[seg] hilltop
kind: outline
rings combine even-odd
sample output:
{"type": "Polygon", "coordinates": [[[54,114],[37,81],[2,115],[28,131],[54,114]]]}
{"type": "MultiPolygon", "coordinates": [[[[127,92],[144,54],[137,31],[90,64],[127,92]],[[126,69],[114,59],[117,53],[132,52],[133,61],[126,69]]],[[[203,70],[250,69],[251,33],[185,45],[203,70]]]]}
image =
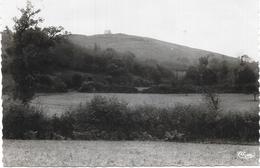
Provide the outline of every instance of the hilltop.
{"type": "Polygon", "coordinates": [[[184,69],[189,66],[196,64],[200,57],[209,55],[211,58],[215,58],[221,60],[225,60],[233,62],[237,59],[232,57],[231,57],[217,53],[189,47],[172,43],[162,41],[155,39],[124,34],[102,34],[89,36],[77,34],[73,34],[69,36],[69,40],[73,43],[82,47],[93,48],[95,44],[104,49],[108,48],[112,48],[120,52],[125,52],[130,51],[135,54],[138,59],[145,60],[151,60],[149,61],[155,60],[174,69],[184,69]]]}

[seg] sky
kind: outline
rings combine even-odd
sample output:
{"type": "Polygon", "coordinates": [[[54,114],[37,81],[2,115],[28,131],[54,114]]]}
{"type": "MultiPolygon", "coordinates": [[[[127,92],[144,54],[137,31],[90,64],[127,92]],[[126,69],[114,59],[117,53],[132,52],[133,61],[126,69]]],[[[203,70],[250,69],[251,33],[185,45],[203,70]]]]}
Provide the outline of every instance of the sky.
{"type": "MultiPolygon", "coordinates": [[[[258,0],[31,0],[32,4],[37,8],[42,10],[39,16],[45,19],[43,26],[62,26],[71,33],[88,35],[99,34],[103,34],[105,30],[111,30],[112,33],[122,33],[153,38],[173,43],[220,53],[231,56],[236,57],[246,54],[250,57],[258,60],[258,42],[257,38],[258,34],[258,9],[259,7],[258,0]]],[[[26,0],[0,0],[0,8],[3,25],[7,25],[11,28],[13,24],[12,17],[20,15],[17,9],[25,6],[26,0]]]]}

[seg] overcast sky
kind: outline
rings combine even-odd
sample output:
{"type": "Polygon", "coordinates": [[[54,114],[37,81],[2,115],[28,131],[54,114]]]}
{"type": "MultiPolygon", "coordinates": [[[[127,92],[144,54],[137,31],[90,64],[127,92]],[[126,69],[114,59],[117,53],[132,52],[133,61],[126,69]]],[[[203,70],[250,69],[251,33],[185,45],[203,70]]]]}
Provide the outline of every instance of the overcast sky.
{"type": "MultiPolygon", "coordinates": [[[[257,59],[257,33],[258,23],[257,14],[259,5],[257,0],[32,0],[32,3],[37,7],[42,9],[40,16],[45,19],[44,25],[62,26],[67,30],[73,33],[86,35],[101,34],[108,29],[115,33],[122,33],[134,35],[150,37],[165,41],[216,52],[235,57],[245,54],[257,59]]],[[[0,0],[1,9],[0,10],[4,25],[13,25],[12,21],[12,17],[20,15],[17,9],[25,5],[26,0],[0,0]]]]}

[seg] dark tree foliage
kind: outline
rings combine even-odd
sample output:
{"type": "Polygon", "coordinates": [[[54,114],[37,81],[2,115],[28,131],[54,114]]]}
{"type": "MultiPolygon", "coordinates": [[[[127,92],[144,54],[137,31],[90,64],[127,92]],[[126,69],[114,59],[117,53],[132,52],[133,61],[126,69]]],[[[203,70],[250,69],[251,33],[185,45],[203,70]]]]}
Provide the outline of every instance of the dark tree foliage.
{"type": "Polygon", "coordinates": [[[186,73],[185,79],[188,80],[189,83],[194,83],[192,84],[198,85],[200,80],[200,75],[197,67],[192,66],[190,67],[189,67],[186,73]]]}
{"type": "Polygon", "coordinates": [[[79,74],[74,74],[72,77],[72,86],[74,89],[78,89],[79,88],[81,83],[82,83],[83,79],[81,75],[79,74]]]}
{"type": "Polygon", "coordinates": [[[206,57],[201,57],[199,60],[199,65],[198,69],[200,81],[201,86],[202,85],[211,85],[216,84],[217,80],[216,75],[216,73],[208,67],[209,57],[210,56],[204,56],[206,57]]]}
{"type": "Polygon", "coordinates": [[[238,73],[237,85],[238,84],[242,84],[253,83],[257,82],[257,77],[253,70],[248,66],[247,65],[243,67],[238,73]]]}
{"type": "Polygon", "coordinates": [[[72,44],[68,41],[64,40],[64,41],[56,45],[56,47],[52,49],[51,53],[53,58],[53,66],[58,70],[69,70],[80,71],[86,73],[97,74],[101,74],[104,76],[110,76],[113,80],[106,81],[111,83],[111,81],[118,82],[124,79],[123,83],[135,83],[132,79],[136,76],[140,77],[144,80],[147,80],[155,84],[159,84],[162,78],[167,79],[172,79],[174,75],[171,71],[164,67],[159,65],[155,66],[150,65],[145,63],[138,60],[133,53],[129,52],[122,53],[115,50],[111,48],[103,49],[95,45],[93,49],[85,48],[77,46],[72,44]]]}
{"type": "Polygon", "coordinates": [[[52,58],[50,57],[49,50],[60,38],[60,33],[63,29],[61,27],[57,28],[53,27],[46,28],[42,28],[38,25],[44,20],[40,18],[35,18],[40,11],[39,9],[35,10],[31,3],[28,1],[25,9],[20,9],[21,14],[20,18],[14,18],[15,26],[14,24],[13,43],[12,49],[13,51],[13,58],[11,70],[11,73],[15,82],[15,88],[14,97],[20,99],[25,103],[29,101],[34,95],[35,91],[35,86],[37,78],[37,74],[44,73],[51,69],[49,67],[51,64],[52,58]]]}
{"type": "Polygon", "coordinates": [[[188,68],[186,75],[184,79],[186,83],[199,86],[210,86],[216,89],[221,92],[240,92],[240,93],[244,92],[249,93],[258,92],[258,83],[257,81],[258,77],[257,72],[258,74],[257,63],[255,62],[249,62],[243,61],[241,64],[238,59],[236,63],[229,63],[225,60],[220,61],[214,58],[209,60],[210,56],[200,57],[198,66],[192,66],[188,68]]]}
{"type": "Polygon", "coordinates": [[[216,74],[213,70],[206,68],[208,69],[205,69],[202,73],[202,78],[203,84],[208,85],[213,85],[217,83],[217,78],[216,74]]]}
{"type": "Polygon", "coordinates": [[[254,93],[258,92],[258,75],[247,65],[242,65],[242,67],[238,70],[237,75],[236,84],[240,90],[241,90],[248,93],[254,93]]]}

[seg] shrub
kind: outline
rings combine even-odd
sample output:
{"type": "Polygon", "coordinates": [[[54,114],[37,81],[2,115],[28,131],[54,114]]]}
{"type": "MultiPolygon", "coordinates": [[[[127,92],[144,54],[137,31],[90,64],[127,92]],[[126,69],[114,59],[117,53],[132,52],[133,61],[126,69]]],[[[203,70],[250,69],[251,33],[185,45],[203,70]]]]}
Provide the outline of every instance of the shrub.
{"type": "Polygon", "coordinates": [[[47,118],[43,113],[41,109],[37,107],[30,107],[29,105],[25,105],[19,102],[14,102],[12,101],[5,105],[3,109],[3,138],[10,139],[61,139],[72,138],[73,125],[72,124],[72,118],[69,114],[65,114],[60,117],[59,118],[55,116],[51,118],[47,118]]]}
{"type": "Polygon", "coordinates": [[[85,125],[84,122],[89,122],[89,123],[93,124],[96,128],[103,129],[111,131],[118,127],[122,127],[124,125],[126,117],[127,107],[126,103],[120,102],[115,98],[111,98],[107,99],[103,97],[97,96],[92,99],[90,103],[88,103],[82,110],[82,108],[77,112],[76,113],[76,119],[78,122],[82,122],[84,123],[77,123],[80,125],[85,125]]]}
{"type": "Polygon", "coordinates": [[[80,87],[83,81],[83,79],[82,75],[78,74],[74,74],[72,77],[72,83],[71,81],[72,85],[72,88],[77,89],[80,87]]]}
{"type": "Polygon", "coordinates": [[[9,106],[4,108],[3,117],[3,137],[9,139],[30,139],[30,134],[31,136],[33,132],[34,134],[34,138],[37,138],[44,139],[46,136],[48,125],[49,124],[46,118],[43,114],[42,111],[34,107],[30,107],[27,105],[22,104],[18,102],[13,102],[8,105],[9,106]]]}
{"type": "Polygon", "coordinates": [[[235,112],[228,112],[215,114],[207,105],[183,105],[179,104],[172,108],[159,108],[148,106],[138,106],[134,108],[129,108],[125,102],[122,102],[115,98],[108,98],[96,96],[91,101],[84,104],[71,111],[66,113],[59,117],[55,116],[51,118],[46,118],[39,109],[30,107],[19,103],[13,103],[4,107],[3,124],[4,128],[3,130],[4,138],[19,139],[79,139],[94,140],[98,139],[111,140],[157,140],[176,141],[213,140],[229,140],[239,142],[258,142],[259,118],[257,114],[247,113],[240,114],[235,112]]]}
{"type": "Polygon", "coordinates": [[[230,112],[227,114],[222,116],[217,122],[217,126],[215,133],[217,137],[224,139],[228,137],[228,138],[232,140],[245,141],[258,141],[259,137],[259,132],[258,134],[259,127],[258,120],[259,122],[259,117],[256,112],[256,114],[244,113],[246,114],[237,114],[234,112],[230,112]]]}
{"type": "Polygon", "coordinates": [[[257,141],[258,133],[258,116],[254,115],[246,114],[242,116],[239,114],[220,115],[219,112],[216,116],[210,107],[208,108],[207,104],[195,105],[178,105],[173,108],[159,108],[148,106],[138,106],[134,108],[129,108],[126,103],[121,102],[114,98],[110,99],[98,96],[93,98],[91,102],[76,109],[72,113],[75,118],[75,130],[78,138],[89,139],[122,140],[122,139],[135,140],[155,140],[159,139],[169,141],[187,141],[209,139],[213,140],[220,139],[225,139],[239,141],[257,141]],[[85,134],[80,135],[81,131],[85,134]]]}
{"type": "Polygon", "coordinates": [[[66,83],[64,83],[62,79],[56,76],[46,75],[39,75],[37,78],[38,82],[37,80],[36,88],[38,92],[67,92],[67,87],[66,83]]]}
{"type": "Polygon", "coordinates": [[[50,139],[52,139],[54,134],[64,137],[64,139],[71,138],[73,138],[74,125],[75,121],[74,118],[71,113],[68,112],[58,117],[56,115],[54,116],[50,119],[49,120],[51,128],[50,133],[51,133],[50,137],[51,135],[50,139]]]}
{"type": "Polygon", "coordinates": [[[84,82],[82,83],[80,89],[79,87],[79,92],[96,92],[105,91],[106,89],[106,85],[103,84],[103,83],[91,81],[89,82],[84,82]]]}
{"type": "Polygon", "coordinates": [[[203,90],[203,94],[202,94],[208,110],[209,111],[208,115],[211,119],[215,120],[214,119],[218,117],[220,110],[221,112],[220,105],[220,99],[218,95],[214,92],[213,92],[211,88],[208,88],[204,87],[203,90]]]}
{"type": "Polygon", "coordinates": [[[53,81],[52,91],[55,92],[67,92],[67,86],[60,78],[56,77],[53,81]]]}

